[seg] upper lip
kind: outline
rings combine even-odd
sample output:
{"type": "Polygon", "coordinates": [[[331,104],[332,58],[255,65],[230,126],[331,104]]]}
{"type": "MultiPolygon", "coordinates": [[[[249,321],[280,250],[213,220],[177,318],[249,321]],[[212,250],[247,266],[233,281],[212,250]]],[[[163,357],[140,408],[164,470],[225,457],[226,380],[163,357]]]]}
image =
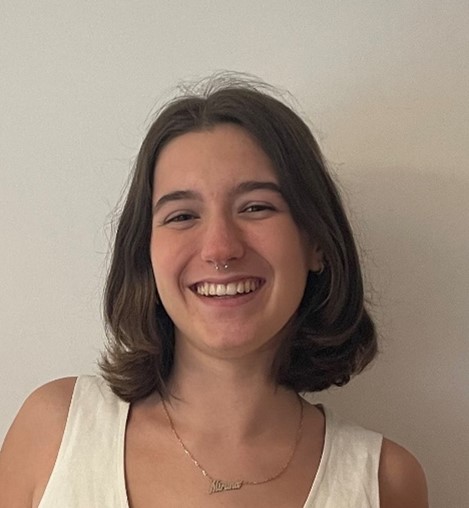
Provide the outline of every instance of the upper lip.
{"type": "Polygon", "coordinates": [[[243,281],[249,279],[256,279],[262,282],[265,280],[261,277],[250,275],[232,275],[224,277],[214,277],[212,276],[198,280],[188,286],[194,287],[200,284],[206,283],[213,284],[222,284],[226,285],[226,284],[238,282],[243,281]]]}

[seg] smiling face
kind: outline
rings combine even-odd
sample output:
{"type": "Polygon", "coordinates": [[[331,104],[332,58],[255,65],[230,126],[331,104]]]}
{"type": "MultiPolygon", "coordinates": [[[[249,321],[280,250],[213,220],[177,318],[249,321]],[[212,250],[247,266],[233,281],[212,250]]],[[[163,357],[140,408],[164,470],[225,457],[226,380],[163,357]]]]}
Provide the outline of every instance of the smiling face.
{"type": "Polygon", "coordinates": [[[192,132],[177,137],[161,150],[155,169],[153,200],[154,209],[151,243],[151,260],[159,297],[174,324],[177,349],[192,348],[220,357],[239,357],[278,343],[284,334],[285,327],[298,308],[304,292],[308,270],[318,270],[322,263],[320,251],[311,246],[292,218],[287,203],[283,198],[269,158],[246,131],[236,125],[220,124],[209,130],[192,132]]]}

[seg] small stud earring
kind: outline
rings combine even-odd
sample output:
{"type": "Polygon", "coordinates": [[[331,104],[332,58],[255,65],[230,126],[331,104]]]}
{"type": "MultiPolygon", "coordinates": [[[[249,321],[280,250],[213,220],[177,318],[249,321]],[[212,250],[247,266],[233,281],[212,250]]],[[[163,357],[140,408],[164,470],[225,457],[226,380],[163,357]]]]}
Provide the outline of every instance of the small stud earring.
{"type": "Polygon", "coordinates": [[[316,271],[313,271],[314,274],[319,276],[323,274],[325,270],[325,265],[324,261],[321,265],[320,269],[316,271]]]}

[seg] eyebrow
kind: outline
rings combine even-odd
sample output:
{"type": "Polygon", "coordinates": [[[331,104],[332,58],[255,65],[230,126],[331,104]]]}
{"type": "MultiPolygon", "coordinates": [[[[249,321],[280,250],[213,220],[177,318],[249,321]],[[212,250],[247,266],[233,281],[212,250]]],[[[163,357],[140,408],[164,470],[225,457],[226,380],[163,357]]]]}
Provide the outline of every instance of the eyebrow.
{"type": "Polygon", "coordinates": [[[277,183],[269,181],[246,181],[240,183],[233,191],[233,195],[237,196],[245,193],[257,190],[269,190],[277,193],[282,195],[281,189],[277,183]]]}
{"type": "MultiPolygon", "coordinates": [[[[247,193],[258,190],[268,190],[279,194],[283,196],[279,185],[274,182],[268,181],[245,181],[236,186],[230,193],[231,198],[247,193]]],[[[190,190],[178,190],[164,195],[160,198],[158,200],[153,207],[153,214],[155,214],[161,207],[170,202],[184,200],[193,200],[202,201],[202,195],[198,192],[190,190]]]]}
{"type": "Polygon", "coordinates": [[[167,203],[180,200],[201,200],[201,196],[198,192],[185,190],[178,190],[164,195],[157,201],[153,207],[153,215],[163,206],[167,203]]]}

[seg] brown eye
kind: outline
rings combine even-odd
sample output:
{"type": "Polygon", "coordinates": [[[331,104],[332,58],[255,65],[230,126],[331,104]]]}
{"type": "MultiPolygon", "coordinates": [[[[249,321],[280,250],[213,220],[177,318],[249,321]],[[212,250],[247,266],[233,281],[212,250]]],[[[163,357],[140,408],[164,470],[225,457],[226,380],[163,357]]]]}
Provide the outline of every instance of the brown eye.
{"type": "Polygon", "coordinates": [[[247,213],[251,213],[267,211],[275,211],[275,209],[273,206],[265,204],[253,204],[243,209],[243,212],[247,213]]]}
{"type": "Polygon", "coordinates": [[[198,217],[194,214],[189,212],[181,212],[169,216],[169,217],[165,219],[163,223],[164,225],[179,224],[189,224],[197,218],[198,217]]]}
{"type": "Polygon", "coordinates": [[[192,215],[188,214],[180,214],[167,220],[167,222],[181,222],[193,219],[194,218],[192,215]]]}

